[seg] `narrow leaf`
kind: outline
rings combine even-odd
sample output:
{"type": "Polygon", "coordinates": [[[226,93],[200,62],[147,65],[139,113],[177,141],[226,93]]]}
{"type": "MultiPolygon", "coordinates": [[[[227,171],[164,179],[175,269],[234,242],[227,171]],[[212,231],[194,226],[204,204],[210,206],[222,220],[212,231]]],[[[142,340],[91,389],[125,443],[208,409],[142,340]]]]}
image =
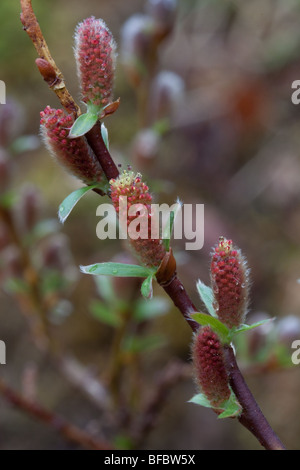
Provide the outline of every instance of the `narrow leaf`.
{"type": "Polygon", "coordinates": [[[101,125],[101,134],[104,142],[107,149],[108,151],[109,149],[109,144],[108,131],[105,125],[104,124],[103,122],[101,125]]]}
{"type": "Polygon", "coordinates": [[[96,318],[103,323],[113,327],[118,327],[121,323],[120,317],[119,316],[114,309],[111,309],[104,304],[103,302],[97,300],[90,303],[90,310],[94,317],[96,318]]]}
{"type": "Polygon", "coordinates": [[[113,280],[110,278],[106,276],[95,276],[94,278],[98,294],[109,304],[115,304],[116,300],[117,300],[117,296],[113,286],[113,280]]]}
{"type": "Polygon", "coordinates": [[[154,274],[150,274],[143,282],[141,288],[141,292],[144,298],[147,299],[152,299],[153,293],[153,288],[152,283],[154,274]]]}
{"type": "Polygon", "coordinates": [[[266,319],[255,323],[250,325],[243,324],[241,325],[237,328],[233,328],[231,331],[233,335],[235,335],[239,333],[248,331],[253,329],[270,322],[275,320],[273,319],[275,318],[269,318],[271,319],[266,319]]]}
{"type": "Polygon", "coordinates": [[[82,114],[77,118],[72,127],[69,134],[69,138],[77,138],[82,136],[86,134],[96,123],[98,119],[98,115],[90,112],[87,113],[83,114],[82,114]]]}
{"type": "Polygon", "coordinates": [[[230,330],[221,322],[216,318],[204,313],[194,313],[190,315],[192,319],[193,319],[198,323],[203,326],[207,325],[211,327],[215,333],[217,333],[221,340],[223,344],[227,344],[230,343],[230,330]]]}
{"type": "Polygon", "coordinates": [[[156,349],[165,345],[166,342],[162,335],[149,335],[144,337],[132,336],[128,337],[125,341],[123,345],[123,349],[127,352],[136,353],[148,351],[156,349]]]}
{"type": "Polygon", "coordinates": [[[12,152],[18,154],[24,152],[33,151],[39,148],[40,146],[40,139],[35,135],[25,135],[19,137],[15,139],[13,143],[11,144],[10,149],[12,152]]]}
{"type": "Polygon", "coordinates": [[[118,277],[147,277],[154,272],[150,269],[142,266],[126,264],[122,263],[107,262],[105,263],[97,263],[92,265],[86,266],[80,266],[81,272],[86,274],[99,275],[106,275],[118,277]]]}
{"type": "Polygon", "coordinates": [[[11,294],[21,294],[28,293],[29,289],[29,287],[27,283],[23,280],[18,278],[13,278],[13,277],[5,280],[3,284],[4,289],[11,294]]]}
{"type": "Polygon", "coordinates": [[[67,196],[64,201],[60,204],[58,214],[59,219],[61,223],[64,223],[73,209],[77,203],[88,191],[98,187],[98,186],[99,185],[95,184],[94,185],[86,186],[82,188],[80,188],[76,190],[67,196]]]}
{"type": "Polygon", "coordinates": [[[178,201],[175,206],[175,208],[171,211],[164,227],[162,236],[163,240],[163,243],[165,247],[166,251],[169,251],[170,245],[170,239],[171,239],[174,227],[174,223],[177,215],[179,211],[180,211],[182,207],[182,203],[178,201]]]}
{"type": "Polygon", "coordinates": [[[32,232],[32,237],[37,240],[39,240],[55,233],[59,230],[59,224],[57,220],[58,219],[48,219],[39,222],[36,224],[32,232]]]}
{"type": "Polygon", "coordinates": [[[210,315],[214,316],[213,317],[217,318],[217,314],[213,305],[214,301],[214,297],[212,289],[204,284],[201,280],[198,280],[197,285],[197,289],[201,299],[210,315]]]}
{"type": "Polygon", "coordinates": [[[236,417],[241,413],[242,409],[242,408],[237,399],[233,391],[232,391],[230,396],[228,400],[224,403],[222,404],[221,408],[223,411],[218,417],[218,419],[220,419],[232,417],[236,417]]]}
{"type": "MultiPolygon", "coordinates": [[[[236,417],[241,413],[242,409],[236,398],[235,394],[231,390],[231,394],[228,400],[227,400],[217,409],[223,412],[219,414],[218,418],[222,419],[229,417],[236,417]]],[[[189,402],[208,408],[216,409],[211,404],[207,397],[203,393],[199,393],[193,397],[189,402]]]]}
{"type": "Polygon", "coordinates": [[[194,396],[187,402],[192,403],[209,408],[213,408],[213,407],[210,402],[203,393],[199,393],[194,396]]]}
{"type": "Polygon", "coordinates": [[[152,302],[148,302],[143,299],[139,299],[136,303],[136,306],[134,312],[134,319],[137,321],[151,320],[152,319],[165,314],[169,311],[170,305],[166,298],[157,296],[150,301],[152,302]]]}

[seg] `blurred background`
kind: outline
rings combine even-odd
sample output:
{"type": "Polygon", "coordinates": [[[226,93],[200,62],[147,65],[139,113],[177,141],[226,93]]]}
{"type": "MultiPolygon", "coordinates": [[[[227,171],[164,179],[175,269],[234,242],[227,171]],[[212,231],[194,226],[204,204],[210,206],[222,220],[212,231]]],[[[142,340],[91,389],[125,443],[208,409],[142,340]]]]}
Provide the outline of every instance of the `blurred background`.
{"type": "MultiPolygon", "coordinates": [[[[231,0],[178,0],[176,13],[159,11],[156,16],[146,0],[71,0],[42,0],[33,5],[52,54],[63,73],[70,92],[80,102],[73,50],[73,36],[76,23],[91,15],[104,18],[118,43],[119,58],[116,73],[115,98],[122,98],[119,110],[106,120],[112,155],[125,169],[130,163],[134,170],[142,172],[158,202],[173,203],[178,196],[184,203],[205,204],[205,244],[199,252],[184,252],[184,241],[174,241],[179,275],[195,303],[199,305],[196,289],[197,278],[209,285],[209,262],[211,249],[221,235],[234,240],[247,258],[251,273],[251,300],[249,320],[276,316],[275,324],[269,328],[272,340],[267,340],[265,329],[235,345],[247,382],[269,421],[288,448],[298,449],[300,441],[300,366],[293,366],[290,360],[292,340],[300,338],[300,246],[299,242],[300,228],[300,107],[291,103],[292,82],[300,79],[300,2],[296,0],[272,0],[244,2],[231,0]],[[146,14],[165,27],[151,60],[145,57],[149,39],[146,14]]],[[[8,208],[12,208],[14,221],[36,270],[46,281],[44,289],[53,336],[63,349],[65,357],[73,357],[68,369],[84,366],[90,375],[99,377],[108,360],[114,329],[90,300],[105,297],[108,286],[96,286],[93,278],[79,273],[78,266],[124,257],[123,248],[117,240],[99,241],[96,236],[98,196],[90,192],[78,205],[64,226],[59,227],[56,221],[57,207],[69,193],[82,185],[54,163],[39,137],[39,114],[46,106],[59,107],[58,100],[43,81],[34,62],[37,53],[19,22],[20,6],[18,1],[2,0],[0,6],[0,79],[6,83],[7,105],[0,105],[3,157],[0,151],[0,178],[3,189],[10,180],[8,208]],[[64,279],[53,278],[53,267],[64,279]],[[32,213],[39,226],[30,222],[32,213]],[[4,173],[9,162],[9,177],[4,173]]],[[[31,396],[95,435],[109,436],[113,426],[98,405],[79,388],[70,383],[60,374],[47,353],[40,351],[31,337],[22,274],[16,249],[5,241],[5,226],[0,229],[1,284],[0,337],[7,346],[7,364],[0,367],[0,373],[15,389],[31,396]]],[[[188,377],[173,385],[156,425],[140,446],[147,449],[260,449],[259,443],[234,420],[218,421],[212,411],[187,403],[195,391],[193,380],[188,377]]],[[[175,359],[185,364],[189,364],[191,332],[160,288],[155,287],[156,307],[162,313],[145,326],[153,336],[163,333],[163,342],[140,356],[139,370],[149,388],[153,387],[156,375],[175,359]]],[[[53,449],[70,447],[53,430],[12,408],[0,396],[0,449],[53,449]]],[[[115,285],[116,293],[121,296],[125,286],[115,285]]]]}

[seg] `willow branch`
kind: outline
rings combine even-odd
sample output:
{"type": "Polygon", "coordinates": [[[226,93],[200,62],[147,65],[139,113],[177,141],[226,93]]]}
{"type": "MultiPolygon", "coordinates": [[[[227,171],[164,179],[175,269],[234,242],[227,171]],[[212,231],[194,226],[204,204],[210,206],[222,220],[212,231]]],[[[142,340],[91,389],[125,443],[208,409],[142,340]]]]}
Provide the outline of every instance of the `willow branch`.
{"type": "Polygon", "coordinates": [[[43,77],[50,88],[55,92],[61,103],[68,113],[72,113],[75,117],[80,113],[80,109],[66,87],[63,76],[52,57],[36,17],[33,10],[31,0],[21,0],[21,21],[26,32],[30,38],[34,45],[40,60],[42,61],[36,61],[38,67],[43,77]]]}
{"type": "Polygon", "coordinates": [[[269,424],[249,389],[237,364],[235,355],[232,347],[227,346],[224,348],[225,352],[225,356],[230,379],[230,384],[242,407],[243,411],[239,419],[240,423],[246,427],[258,440],[262,446],[263,446],[268,450],[285,450],[284,446],[269,424]]]}
{"type": "Polygon", "coordinates": [[[100,164],[108,180],[112,179],[116,179],[119,175],[119,171],[108,150],[103,140],[101,132],[101,125],[98,121],[91,130],[86,134],[86,138],[88,142],[100,164]]]}
{"type": "Polygon", "coordinates": [[[0,218],[6,226],[12,242],[18,249],[19,251],[23,277],[27,284],[30,303],[24,302],[24,296],[20,295],[16,295],[19,301],[21,308],[28,320],[32,335],[38,348],[44,351],[53,346],[47,316],[47,312],[41,295],[39,277],[33,265],[29,254],[24,247],[21,237],[20,237],[10,210],[1,206],[0,207],[0,218]]]}
{"type": "Polygon", "coordinates": [[[192,375],[191,368],[189,364],[178,362],[169,363],[160,374],[157,381],[155,382],[155,386],[152,394],[145,405],[144,410],[141,412],[134,431],[135,441],[134,439],[135,445],[137,448],[145,439],[149,433],[154,427],[161,412],[169,396],[176,384],[185,379],[190,379],[192,375]]]}
{"type": "MultiPolygon", "coordinates": [[[[236,362],[233,351],[230,348],[226,350],[228,371],[231,385],[239,401],[243,407],[243,410],[239,420],[261,443],[267,449],[284,449],[283,445],[270,426],[257,404],[246,384],[236,362]]],[[[49,63],[50,67],[47,72],[47,64],[39,64],[46,67],[44,74],[39,66],[41,72],[44,77],[48,75],[48,84],[55,92],[60,100],[62,105],[67,109],[73,109],[73,113],[78,113],[78,108],[73,99],[66,90],[61,73],[52,58],[32,9],[31,0],[21,0],[22,11],[21,20],[26,31],[32,40],[41,59],[49,63]],[[54,77],[54,70],[59,84],[58,88],[54,83],[51,87],[49,83],[54,77]]],[[[194,332],[198,330],[198,325],[190,318],[190,314],[197,311],[176,273],[169,283],[160,282],[161,285],[172,300],[194,332]]],[[[119,171],[106,147],[101,135],[101,129],[98,122],[86,136],[89,144],[100,163],[108,180],[118,177],[119,171]]]]}
{"type": "Polygon", "coordinates": [[[107,442],[96,439],[87,433],[81,430],[68,422],[60,416],[55,414],[38,404],[27,399],[20,394],[16,392],[1,379],[0,380],[0,392],[4,399],[13,406],[23,411],[29,415],[47,424],[69,441],[74,443],[86,449],[95,450],[107,450],[112,449],[112,446],[107,442]]]}

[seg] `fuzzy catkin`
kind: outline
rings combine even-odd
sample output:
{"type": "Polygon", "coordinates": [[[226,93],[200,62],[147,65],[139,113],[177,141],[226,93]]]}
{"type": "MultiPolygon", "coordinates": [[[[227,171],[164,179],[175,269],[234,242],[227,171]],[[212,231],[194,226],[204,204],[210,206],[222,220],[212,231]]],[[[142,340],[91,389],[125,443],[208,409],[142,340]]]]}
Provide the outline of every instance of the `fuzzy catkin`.
{"type": "Polygon", "coordinates": [[[74,50],[81,90],[83,102],[103,107],[110,103],[112,98],[116,57],[116,45],[111,33],[102,19],[97,19],[92,16],[79,23],[75,32],[75,43],[74,50]]]}
{"type": "Polygon", "coordinates": [[[166,252],[161,238],[152,238],[151,231],[151,208],[152,198],[147,185],[143,182],[140,174],[136,174],[131,171],[125,171],[118,178],[110,181],[111,191],[111,198],[114,206],[119,217],[126,218],[127,224],[127,228],[136,219],[137,215],[129,215],[128,213],[133,205],[138,204],[142,204],[147,218],[148,228],[146,234],[147,238],[132,239],[129,235],[129,241],[135,253],[144,265],[150,267],[159,267],[160,264],[166,252]],[[120,197],[124,196],[127,198],[127,212],[123,214],[119,212],[120,202],[120,197]]]}
{"type": "Polygon", "coordinates": [[[73,115],[66,115],[62,109],[53,109],[47,106],[44,111],[40,113],[41,117],[40,123],[41,125],[41,132],[47,147],[56,160],[68,171],[86,184],[90,184],[102,182],[105,177],[101,166],[86,141],[85,137],[73,139],[68,139],[69,131],[75,121],[73,115]]]}
{"type": "Polygon", "coordinates": [[[218,317],[228,328],[237,327],[244,322],[247,311],[248,303],[248,289],[249,284],[248,277],[248,271],[245,260],[242,255],[239,249],[235,248],[232,241],[221,237],[218,244],[213,250],[211,264],[211,278],[215,301],[215,306],[218,317]]]}
{"type": "Polygon", "coordinates": [[[231,392],[228,383],[228,376],[226,371],[222,346],[217,334],[208,326],[200,328],[195,338],[192,349],[193,363],[195,371],[195,377],[201,391],[206,397],[214,408],[219,408],[225,400],[229,399],[231,392]]]}

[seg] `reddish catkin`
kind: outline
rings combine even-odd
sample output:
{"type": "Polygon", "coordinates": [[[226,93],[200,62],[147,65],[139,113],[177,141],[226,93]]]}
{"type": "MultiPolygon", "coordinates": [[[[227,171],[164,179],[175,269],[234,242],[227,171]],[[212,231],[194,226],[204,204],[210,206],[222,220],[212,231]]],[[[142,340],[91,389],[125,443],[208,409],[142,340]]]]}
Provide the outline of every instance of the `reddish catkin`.
{"type": "Polygon", "coordinates": [[[231,392],[228,383],[228,378],[225,366],[222,346],[217,335],[208,325],[200,328],[194,341],[192,349],[192,353],[196,379],[201,391],[215,408],[219,408],[225,400],[229,399],[231,392]]]}
{"type": "Polygon", "coordinates": [[[41,131],[47,147],[56,160],[67,170],[72,174],[87,184],[97,183],[104,180],[104,175],[100,164],[89,147],[84,137],[73,139],[68,139],[69,130],[75,121],[73,115],[67,115],[60,109],[56,110],[47,106],[44,111],[40,113],[41,117],[40,123],[41,125],[41,131]]]}
{"type": "Polygon", "coordinates": [[[217,314],[219,318],[224,324],[230,328],[239,326],[244,320],[247,312],[248,300],[248,271],[245,260],[241,254],[240,250],[233,247],[233,241],[220,237],[219,243],[215,248],[212,254],[211,269],[211,276],[217,314]]]}
{"type": "Polygon", "coordinates": [[[91,103],[97,106],[103,107],[112,101],[112,97],[115,67],[116,57],[116,45],[112,35],[103,20],[91,17],[78,24],[75,33],[75,45],[74,50],[80,84],[82,95],[82,100],[86,103],[91,103]]]}
{"type": "MultiPolygon", "coordinates": [[[[149,191],[148,186],[143,182],[140,174],[136,174],[131,171],[124,171],[119,178],[110,180],[111,190],[111,198],[116,211],[118,213],[120,220],[126,220],[127,227],[130,229],[130,224],[135,220],[139,214],[129,215],[128,213],[133,205],[141,204],[142,210],[147,223],[147,229],[145,234],[141,234],[143,238],[133,239],[129,236],[129,241],[134,251],[145,266],[152,267],[158,267],[166,253],[164,246],[160,238],[151,238],[151,233],[153,237],[151,230],[151,219],[152,221],[151,210],[152,197],[149,191]],[[123,213],[122,204],[120,204],[120,197],[126,197],[127,207],[124,206],[125,213],[123,213]]],[[[158,227],[155,230],[158,237],[158,227]]]]}

